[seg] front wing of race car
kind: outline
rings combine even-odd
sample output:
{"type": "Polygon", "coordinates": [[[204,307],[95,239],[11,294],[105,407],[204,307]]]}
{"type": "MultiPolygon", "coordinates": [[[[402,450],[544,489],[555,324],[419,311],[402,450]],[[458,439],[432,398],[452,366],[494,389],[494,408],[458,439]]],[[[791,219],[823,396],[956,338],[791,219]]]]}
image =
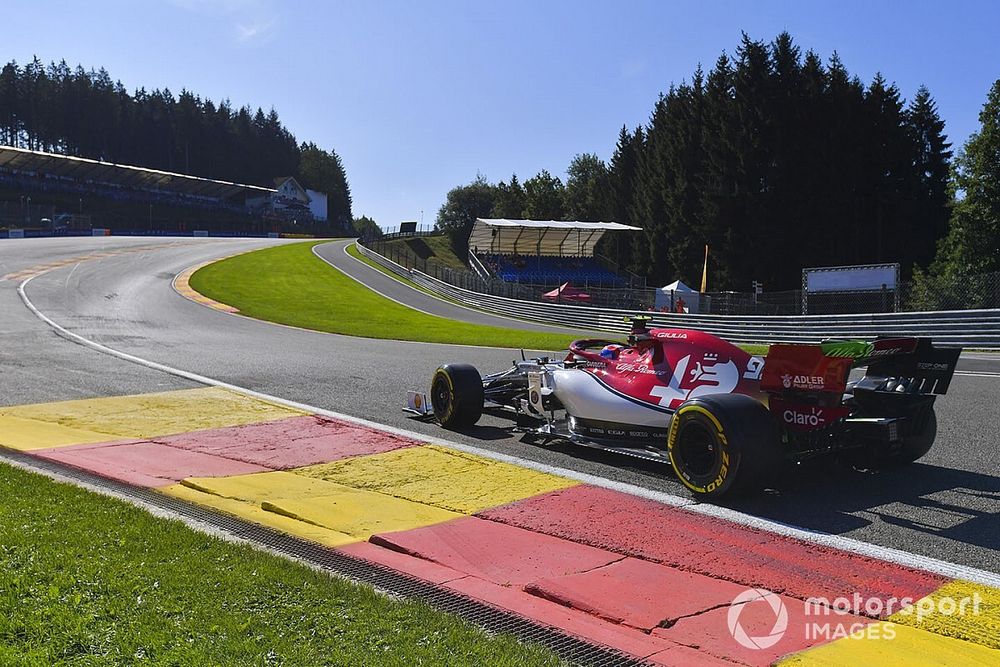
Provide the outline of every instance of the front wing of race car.
{"type": "Polygon", "coordinates": [[[429,420],[434,418],[433,408],[427,398],[426,393],[411,390],[407,392],[407,404],[403,411],[416,417],[429,420]]]}

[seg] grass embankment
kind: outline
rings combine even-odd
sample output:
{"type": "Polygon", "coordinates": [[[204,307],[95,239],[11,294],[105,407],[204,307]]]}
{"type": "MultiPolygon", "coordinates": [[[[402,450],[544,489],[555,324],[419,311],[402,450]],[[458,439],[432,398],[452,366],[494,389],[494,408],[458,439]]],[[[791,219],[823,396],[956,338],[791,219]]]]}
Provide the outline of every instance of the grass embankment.
{"type": "Polygon", "coordinates": [[[259,250],[216,262],[195,272],[190,281],[192,287],[204,295],[237,308],[246,316],[320,331],[375,338],[556,351],[565,349],[574,336],[469,324],[421,313],[378,295],[317,258],[310,250],[317,243],[296,243],[259,250]]]}
{"type": "Polygon", "coordinates": [[[468,268],[464,259],[455,254],[448,236],[442,234],[438,236],[430,236],[394,239],[387,242],[386,245],[409,256],[412,264],[415,259],[433,261],[445,267],[459,270],[463,270],[468,268]]]}
{"type": "Polygon", "coordinates": [[[419,603],[391,600],[364,586],[328,576],[279,557],[197,533],[178,522],[157,518],[131,505],[0,464],[0,656],[1,665],[169,665],[279,665],[466,664],[553,665],[559,660],[541,648],[523,645],[510,636],[490,636],[456,618],[419,603]]]}

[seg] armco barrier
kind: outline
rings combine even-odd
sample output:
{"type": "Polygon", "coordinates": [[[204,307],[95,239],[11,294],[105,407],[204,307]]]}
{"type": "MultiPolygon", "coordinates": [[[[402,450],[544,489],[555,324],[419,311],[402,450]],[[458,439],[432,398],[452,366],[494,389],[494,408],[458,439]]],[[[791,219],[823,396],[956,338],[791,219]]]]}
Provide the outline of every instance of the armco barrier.
{"type": "Polygon", "coordinates": [[[734,342],[755,343],[790,342],[817,342],[823,339],[840,337],[871,338],[882,335],[895,336],[928,336],[938,344],[971,348],[1000,349],[1000,309],[839,315],[751,316],[725,315],[693,315],[608,309],[566,304],[531,302],[489,295],[458,288],[419,271],[407,269],[358,243],[359,251],[374,262],[434,293],[474,308],[515,318],[585,330],[622,334],[628,331],[623,318],[630,315],[649,315],[653,325],[699,329],[718,335],[734,342]]]}

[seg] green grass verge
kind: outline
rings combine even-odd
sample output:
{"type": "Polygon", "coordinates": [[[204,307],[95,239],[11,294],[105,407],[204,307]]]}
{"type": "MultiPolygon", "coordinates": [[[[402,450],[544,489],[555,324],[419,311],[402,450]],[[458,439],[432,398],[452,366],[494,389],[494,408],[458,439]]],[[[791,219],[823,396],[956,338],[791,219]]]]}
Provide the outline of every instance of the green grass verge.
{"type": "Polygon", "coordinates": [[[447,665],[462,664],[553,665],[559,662],[555,655],[507,636],[493,636],[424,604],[390,599],[365,586],[328,576],[282,558],[192,531],[179,522],[157,518],[134,506],[0,464],[0,656],[1,665],[447,665]]]}
{"type": "MultiPolygon", "coordinates": [[[[373,338],[552,351],[564,351],[575,336],[472,324],[424,314],[378,295],[317,258],[311,251],[312,247],[324,241],[277,246],[240,255],[214,263],[200,269],[191,277],[190,284],[197,291],[216,300],[238,308],[245,316],[320,331],[373,338]]],[[[752,354],[763,354],[767,346],[744,346],[752,354]]],[[[370,263],[392,277],[398,277],[370,263]]]]}
{"type": "Polygon", "coordinates": [[[378,295],[316,257],[310,250],[317,242],[283,245],[243,254],[204,267],[191,276],[190,285],[200,293],[237,308],[246,316],[327,332],[376,338],[555,351],[566,349],[573,336],[469,324],[421,313],[378,295]]]}

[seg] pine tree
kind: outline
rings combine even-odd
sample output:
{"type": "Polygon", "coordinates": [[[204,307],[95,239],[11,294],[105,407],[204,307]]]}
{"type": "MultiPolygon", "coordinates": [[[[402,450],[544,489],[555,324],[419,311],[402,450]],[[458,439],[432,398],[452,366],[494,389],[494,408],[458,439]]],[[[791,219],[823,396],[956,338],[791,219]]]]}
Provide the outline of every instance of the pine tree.
{"type": "Polygon", "coordinates": [[[20,77],[20,72],[15,60],[5,64],[0,73],[0,139],[4,144],[17,146],[19,142],[20,110],[20,97],[19,93],[20,77]]]}
{"type": "MultiPolygon", "coordinates": [[[[716,62],[706,80],[704,127],[702,133],[702,143],[704,155],[704,167],[701,183],[701,216],[704,222],[706,241],[716,253],[726,257],[732,252],[727,233],[737,225],[736,197],[740,178],[738,174],[739,165],[735,158],[735,130],[734,73],[729,57],[723,54],[716,62]]],[[[729,284],[732,279],[728,265],[720,264],[714,274],[714,283],[719,284],[729,284]]]]}
{"type": "Polygon", "coordinates": [[[700,198],[702,183],[705,177],[702,129],[704,125],[704,77],[699,67],[691,84],[682,84],[668,100],[666,119],[664,126],[666,174],[662,189],[665,212],[665,231],[667,238],[667,250],[662,275],[691,282],[700,274],[702,249],[707,240],[707,227],[702,216],[703,208],[700,198]]]}
{"type": "Polygon", "coordinates": [[[947,234],[950,211],[950,195],[948,189],[948,179],[950,160],[952,153],[944,131],[944,123],[938,114],[936,104],[925,86],[921,86],[906,112],[906,123],[912,145],[913,189],[908,214],[911,221],[908,232],[915,248],[913,260],[921,266],[927,266],[934,257],[935,242],[947,234]]]}
{"type": "Polygon", "coordinates": [[[906,193],[909,188],[908,179],[913,172],[907,132],[903,122],[903,106],[898,89],[887,83],[880,73],[875,76],[865,95],[863,110],[866,117],[864,151],[859,169],[865,175],[860,191],[865,212],[863,219],[867,231],[862,232],[862,240],[859,247],[860,263],[899,261],[905,266],[912,264],[913,245],[899,242],[908,236],[904,222],[906,193]]]}
{"type": "Polygon", "coordinates": [[[638,167],[636,172],[633,219],[644,231],[644,239],[636,245],[637,251],[632,265],[656,284],[662,284],[668,275],[665,262],[667,241],[665,205],[663,195],[663,184],[667,177],[667,167],[663,156],[668,147],[664,129],[667,116],[668,98],[676,93],[672,87],[667,95],[661,96],[656,104],[649,124],[645,132],[642,149],[639,153],[638,167]]]}
{"type": "Polygon", "coordinates": [[[751,40],[745,33],[737,54],[734,76],[735,130],[733,135],[734,159],[738,165],[733,226],[727,230],[727,243],[731,254],[721,259],[729,266],[730,280],[727,289],[744,287],[756,278],[773,285],[785,283],[781,271],[791,263],[772,261],[783,254],[780,249],[784,231],[776,223],[770,204],[774,163],[771,154],[773,139],[769,114],[772,110],[769,99],[772,82],[772,67],[766,46],[763,42],[751,40]]]}
{"type": "MultiPolygon", "coordinates": [[[[641,126],[631,133],[624,125],[620,131],[618,143],[610,162],[608,173],[609,193],[609,216],[612,221],[633,226],[639,226],[633,213],[638,164],[643,146],[644,136],[641,126]]],[[[613,245],[614,251],[614,258],[617,263],[634,271],[634,258],[642,246],[643,233],[630,231],[624,238],[620,237],[613,245]]],[[[601,251],[608,255],[608,247],[603,247],[601,251]]]]}

